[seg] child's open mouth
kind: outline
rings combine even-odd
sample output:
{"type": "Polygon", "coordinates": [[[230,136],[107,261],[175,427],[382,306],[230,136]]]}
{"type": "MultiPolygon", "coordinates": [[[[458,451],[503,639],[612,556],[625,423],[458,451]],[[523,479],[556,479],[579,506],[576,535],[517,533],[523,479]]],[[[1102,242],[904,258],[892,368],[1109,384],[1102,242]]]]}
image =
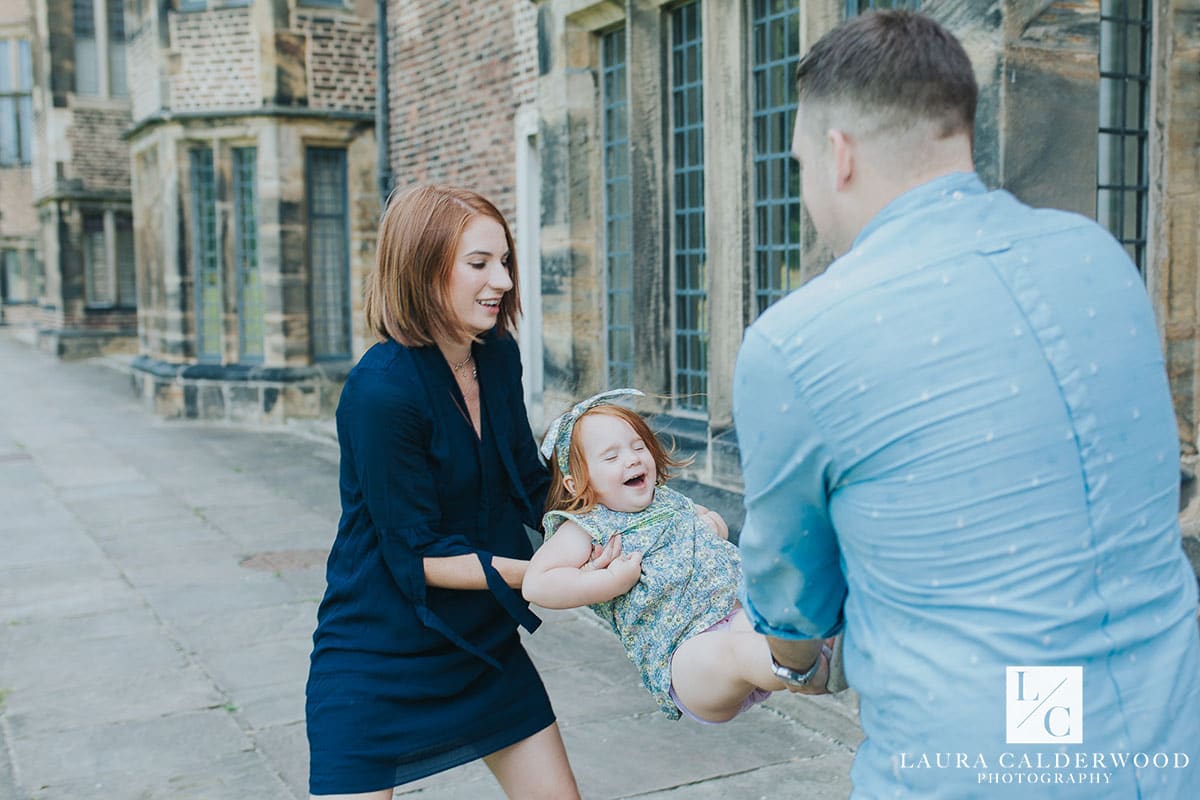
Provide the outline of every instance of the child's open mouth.
{"type": "Polygon", "coordinates": [[[645,474],[643,473],[625,481],[623,485],[633,488],[642,488],[645,484],[645,474]]]}

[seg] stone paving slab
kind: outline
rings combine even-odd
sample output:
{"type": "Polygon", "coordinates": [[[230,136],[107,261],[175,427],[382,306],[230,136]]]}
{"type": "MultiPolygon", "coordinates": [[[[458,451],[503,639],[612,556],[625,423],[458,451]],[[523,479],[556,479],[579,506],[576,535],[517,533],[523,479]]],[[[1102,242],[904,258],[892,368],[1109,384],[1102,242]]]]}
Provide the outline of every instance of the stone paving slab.
{"type": "Polygon", "coordinates": [[[207,674],[193,663],[164,672],[138,672],[131,670],[115,677],[108,676],[99,686],[43,687],[37,691],[13,689],[6,699],[5,715],[9,718],[14,736],[26,736],[70,730],[102,720],[109,722],[127,722],[200,709],[223,707],[230,701],[213,683],[207,674]]]}
{"type": "Polygon", "coordinates": [[[146,800],[150,798],[177,798],[185,800],[295,800],[297,795],[267,765],[262,754],[256,751],[244,751],[228,756],[220,757],[201,767],[167,776],[146,773],[140,769],[105,771],[88,778],[50,784],[36,789],[29,800],[60,800],[64,798],[102,798],[106,800],[146,800]]]}

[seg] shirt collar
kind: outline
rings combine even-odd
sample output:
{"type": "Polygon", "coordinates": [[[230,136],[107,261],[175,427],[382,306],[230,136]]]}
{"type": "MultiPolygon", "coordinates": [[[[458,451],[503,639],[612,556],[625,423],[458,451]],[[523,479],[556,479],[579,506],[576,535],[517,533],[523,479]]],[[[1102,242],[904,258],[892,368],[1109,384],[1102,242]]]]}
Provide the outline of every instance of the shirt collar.
{"type": "Polygon", "coordinates": [[[932,205],[947,198],[957,200],[969,195],[977,195],[986,193],[987,189],[975,172],[952,172],[929,181],[905,192],[894,199],[878,212],[859,233],[852,244],[851,251],[858,247],[875,231],[892,220],[924,207],[932,205]]]}

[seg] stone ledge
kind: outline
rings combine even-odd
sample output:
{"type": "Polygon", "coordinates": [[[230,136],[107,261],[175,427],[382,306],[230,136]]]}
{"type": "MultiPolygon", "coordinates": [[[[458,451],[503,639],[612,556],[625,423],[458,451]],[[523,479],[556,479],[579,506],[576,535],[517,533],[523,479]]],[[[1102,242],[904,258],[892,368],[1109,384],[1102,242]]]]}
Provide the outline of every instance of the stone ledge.
{"type": "Polygon", "coordinates": [[[142,397],[157,415],[169,419],[197,419],[274,424],[281,424],[291,419],[320,419],[332,416],[344,382],[353,363],[348,361],[293,367],[234,364],[174,364],[143,355],[135,358],[128,367],[134,393],[142,397]]]}

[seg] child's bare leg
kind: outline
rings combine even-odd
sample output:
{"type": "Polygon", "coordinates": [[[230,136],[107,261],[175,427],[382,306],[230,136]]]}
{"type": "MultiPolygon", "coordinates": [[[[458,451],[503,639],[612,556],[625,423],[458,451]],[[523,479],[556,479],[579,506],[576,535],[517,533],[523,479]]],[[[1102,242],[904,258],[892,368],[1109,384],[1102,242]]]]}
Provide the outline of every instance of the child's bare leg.
{"type": "Polygon", "coordinates": [[[749,629],[739,630],[734,626],[693,636],[677,648],[672,659],[672,685],[680,701],[694,714],[704,720],[715,722],[727,721],[737,714],[750,692],[757,688],[772,691],[784,690],[787,686],[770,671],[771,657],[765,637],[749,629]]]}

